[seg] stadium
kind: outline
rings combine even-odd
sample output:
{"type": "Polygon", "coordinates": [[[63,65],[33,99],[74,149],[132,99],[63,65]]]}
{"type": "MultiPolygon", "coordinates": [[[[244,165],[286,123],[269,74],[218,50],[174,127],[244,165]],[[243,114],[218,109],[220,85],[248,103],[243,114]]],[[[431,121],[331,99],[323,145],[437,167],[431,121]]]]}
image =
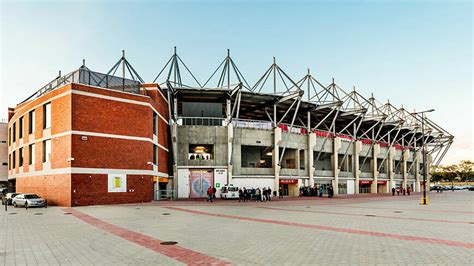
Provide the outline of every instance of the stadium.
{"type": "MultiPolygon", "coordinates": [[[[84,126],[89,128],[91,138],[103,138],[104,144],[96,147],[97,152],[87,156],[104,156],[100,149],[106,149],[108,165],[82,166],[92,170],[79,170],[73,166],[83,159],[69,153],[69,175],[97,173],[103,180],[102,185],[107,186],[107,174],[123,174],[127,180],[134,173],[151,180],[139,188],[146,194],[140,201],[167,198],[203,198],[209,186],[221,187],[228,184],[240,187],[253,188],[267,187],[286,196],[299,196],[301,187],[322,187],[325,194],[330,186],[336,194],[389,193],[393,187],[409,188],[418,193],[429,181],[429,167],[440,163],[452,144],[453,136],[421,112],[410,111],[402,107],[396,107],[389,102],[381,103],[372,96],[363,96],[354,89],[343,89],[333,80],[328,84],[318,81],[309,70],[300,77],[290,77],[274,60],[253,85],[249,84],[228,51],[227,56],[202,84],[174,49],[174,53],[151,83],[145,83],[124,56],[105,74],[91,71],[85,65],[70,74],[58,77],[20,105],[45,97],[66,86],[83,86],[83,90],[93,90],[105,100],[116,101],[108,96],[112,92],[115,98],[148,97],[153,99],[151,111],[147,113],[133,110],[133,105],[126,113],[135,113],[125,122],[118,122],[108,116],[116,117],[114,103],[101,102],[94,105],[99,111],[90,114],[95,119],[85,119],[84,126]],[[109,138],[143,142],[145,137],[148,145],[133,149],[133,145],[117,152],[113,149],[117,143],[105,141],[109,138]],[[90,120],[103,121],[113,129],[104,127],[100,136],[90,120]],[[137,135],[141,129],[148,131],[144,136],[137,135]],[[123,133],[133,126],[135,133],[123,133]],[[120,166],[125,161],[128,167],[120,166]]],[[[19,181],[26,173],[18,168],[18,152],[13,153],[23,145],[9,145],[9,180],[14,180],[18,190],[28,190],[24,182],[19,181]]],[[[9,140],[16,136],[11,128],[18,128],[19,106],[10,110],[9,123],[9,140]]],[[[124,195],[125,201],[118,196],[106,203],[136,202],[135,198],[124,195]]],[[[52,155],[63,149],[74,150],[74,144],[52,147],[52,155]]],[[[67,205],[99,204],[95,201],[73,202],[67,205]]],[[[52,186],[56,179],[50,179],[41,186],[52,186]]],[[[67,134],[83,136],[81,132],[73,129],[67,134]]],[[[118,195],[133,193],[128,186],[118,195]]],[[[86,184],[94,179],[82,178],[80,182],[86,184]]],[[[72,128],[75,115],[74,108],[71,108],[72,128]]],[[[52,115],[52,131],[57,123],[52,115]]],[[[101,192],[102,197],[107,198],[109,194],[101,192]]],[[[74,190],[74,183],[69,189],[74,190]]]]}

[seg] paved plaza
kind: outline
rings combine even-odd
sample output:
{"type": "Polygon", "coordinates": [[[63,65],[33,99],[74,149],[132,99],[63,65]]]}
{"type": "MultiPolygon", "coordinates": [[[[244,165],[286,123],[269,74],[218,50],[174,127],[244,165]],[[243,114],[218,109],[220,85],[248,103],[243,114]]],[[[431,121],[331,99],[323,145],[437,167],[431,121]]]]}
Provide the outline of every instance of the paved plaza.
{"type": "Polygon", "coordinates": [[[212,203],[201,201],[156,202],[143,204],[81,207],[73,208],[50,207],[46,209],[27,209],[10,207],[6,213],[2,208],[0,219],[0,265],[47,264],[108,264],[162,265],[175,264],[233,264],[237,265],[262,264],[312,265],[321,264],[474,264],[474,192],[464,191],[447,192],[441,193],[430,193],[430,206],[420,206],[420,195],[402,196],[374,196],[370,195],[350,198],[296,198],[263,202],[216,201],[212,203]],[[163,245],[167,242],[178,242],[174,245],[163,245]]]}

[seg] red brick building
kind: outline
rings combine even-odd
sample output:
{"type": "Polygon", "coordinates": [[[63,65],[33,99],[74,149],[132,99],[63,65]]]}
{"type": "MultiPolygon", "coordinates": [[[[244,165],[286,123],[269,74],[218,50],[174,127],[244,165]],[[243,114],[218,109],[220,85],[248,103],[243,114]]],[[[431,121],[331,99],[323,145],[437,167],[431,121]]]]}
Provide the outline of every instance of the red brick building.
{"type": "Polygon", "coordinates": [[[57,82],[55,88],[43,91],[37,95],[9,110],[8,135],[8,168],[9,179],[16,184],[16,192],[35,193],[47,199],[50,205],[72,206],[145,202],[152,201],[159,182],[168,182],[168,106],[167,99],[157,84],[139,84],[133,92],[127,89],[124,81],[122,91],[108,83],[106,88],[95,85],[84,85],[84,76],[75,81],[73,76],[69,76],[69,82],[57,82]]]}

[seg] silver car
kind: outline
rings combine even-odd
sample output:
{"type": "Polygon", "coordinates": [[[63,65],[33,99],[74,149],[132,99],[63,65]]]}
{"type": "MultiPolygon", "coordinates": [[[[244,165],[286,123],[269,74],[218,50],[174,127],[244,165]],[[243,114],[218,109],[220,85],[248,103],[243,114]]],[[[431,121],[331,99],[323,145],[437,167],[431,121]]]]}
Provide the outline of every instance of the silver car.
{"type": "Polygon", "coordinates": [[[46,200],[42,198],[35,194],[20,194],[16,196],[12,200],[14,208],[15,207],[23,206],[26,207],[46,207],[46,203],[47,204],[46,200]]]}

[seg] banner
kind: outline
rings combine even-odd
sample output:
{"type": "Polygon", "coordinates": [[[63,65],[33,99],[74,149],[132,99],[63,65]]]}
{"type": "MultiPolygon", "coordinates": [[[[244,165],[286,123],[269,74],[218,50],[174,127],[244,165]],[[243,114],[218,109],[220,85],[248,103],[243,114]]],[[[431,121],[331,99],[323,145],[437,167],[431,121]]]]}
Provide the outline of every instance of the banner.
{"type": "Polygon", "coordinates": [[[127,192],[126,186],[127,188],[126,181],[126,174],[109,174],[108,177],[108,192],[127,192]]]}

